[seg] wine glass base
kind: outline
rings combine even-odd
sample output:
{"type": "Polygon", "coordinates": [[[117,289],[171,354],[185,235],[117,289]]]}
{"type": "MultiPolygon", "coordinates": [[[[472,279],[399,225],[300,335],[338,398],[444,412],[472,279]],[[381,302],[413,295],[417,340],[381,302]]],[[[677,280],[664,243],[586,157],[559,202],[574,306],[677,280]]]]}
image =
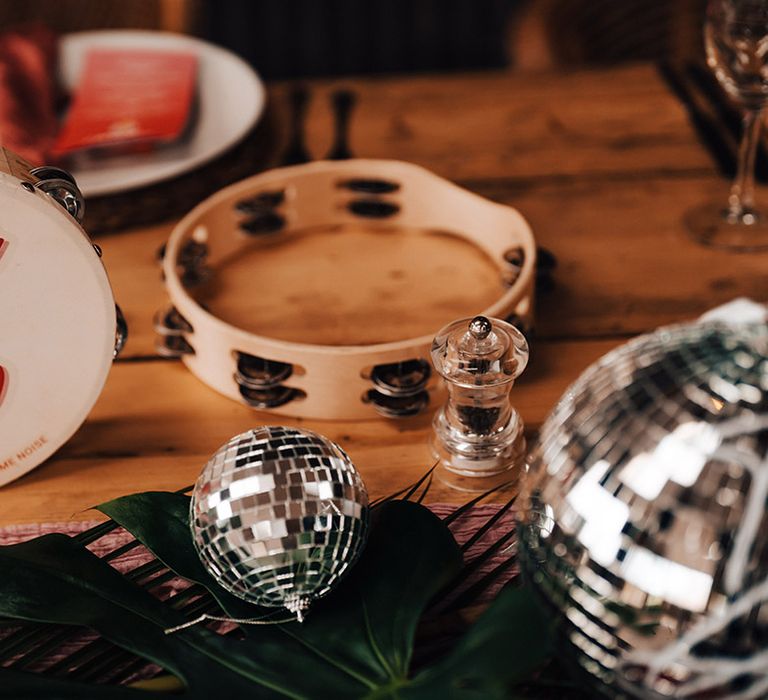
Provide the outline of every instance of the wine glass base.
{"type": "Polygon", "coordinates": [[[746,210],[739,214],[734,214],[721,204],[707,203],[692,210],[685,216],[685,225],[691,237],[699,243],[706,246],[736,252],[750,252],[768,250],[768,218],[753,210],[746,210]]]}

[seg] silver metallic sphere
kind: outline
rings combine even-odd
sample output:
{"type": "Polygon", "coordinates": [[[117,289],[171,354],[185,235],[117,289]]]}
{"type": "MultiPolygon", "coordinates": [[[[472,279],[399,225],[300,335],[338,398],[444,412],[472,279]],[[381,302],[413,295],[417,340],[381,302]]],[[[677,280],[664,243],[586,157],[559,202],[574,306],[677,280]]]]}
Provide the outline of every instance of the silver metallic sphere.
{"type": "Polygon", "coordinates": [[[261,427],[234,437],[214,454],[204,468],[194,488],[191,505],[191,527],[196,548],[203,563],[222,587],[251,603],[273,607],[285,607],[300,618],[311,602],[329,592],[360,554],[366,538],[368,519],[368,499],[364,484],[350,459],[338,445],[313,432],[285,427],[261,427]]]}
{"type": "Polygon", "coordinates": [[[469,322],[469,331],[474,338],[478,340],[484,339],[490,334],[493,329],[491,322],[489,319],[483,316],[476,316],[469,322]]]}
{"type": "Polygon", "coordinates": [[[739,699],[768,697],[768,329],[765,325],[688,324],[661,329],[618,348],[593,365],[569,389],[544,424],[524,490],[519,520],[521,556],[526,577],[556,612],[563,654],[596,679],[595,687],[612,697],[739,699]]]}

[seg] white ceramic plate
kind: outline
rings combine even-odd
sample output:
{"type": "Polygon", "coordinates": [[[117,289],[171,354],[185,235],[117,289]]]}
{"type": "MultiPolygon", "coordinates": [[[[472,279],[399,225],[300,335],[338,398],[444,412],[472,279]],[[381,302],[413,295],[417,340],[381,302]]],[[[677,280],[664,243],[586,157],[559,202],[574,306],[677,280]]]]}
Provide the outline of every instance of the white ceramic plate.
{"type": "Polygon", "coordinates": [[[226,50],[195,38],[163,32],[122,30],[85,32],[63,36],[60,46],[60,67],[62,84],[69,90],[76,88],[86,52],[92,48],[142,49],[196,52],[199,62],[198,97],[199,113],[190,138],[177,145],[167,147],[151,153],[83,160],[70,169],[85,197],[115,193],[154,183],[188,171],[219,155],[246,135],[262,114],[266,99],[264,87],[258,76],[243,60],[226,50]]]}

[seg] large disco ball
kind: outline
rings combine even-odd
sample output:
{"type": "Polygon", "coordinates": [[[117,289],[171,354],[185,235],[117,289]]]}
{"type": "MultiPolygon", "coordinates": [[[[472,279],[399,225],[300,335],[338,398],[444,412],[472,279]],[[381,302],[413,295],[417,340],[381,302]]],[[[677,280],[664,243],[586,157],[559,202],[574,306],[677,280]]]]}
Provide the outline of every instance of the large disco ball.
{"type": "Polygon", "coordinates": [[[197,480],[191,502],[191,526],[194,543],[202,562],[221,586],[249,602],[268,607],[284,607],[301,619],[312,602],[329,592],[361,554],[366,538],[369,512],[367,492],[359,474],[342,448],[326,438],[311,431],[279,426],[264,426],[234,437],[211,457],[197,480]]]}
{"type": "Polygon", "coordinates": [[[544,424],[524,488],[519,519],[522,567],[532,585],[555,610],[562,654],[588,673],[598,691],[615,698],[768,698],[768,328],[764,325],[688,324],[661,329],[614,350],[586,371],[566,393],[544,424]]]}

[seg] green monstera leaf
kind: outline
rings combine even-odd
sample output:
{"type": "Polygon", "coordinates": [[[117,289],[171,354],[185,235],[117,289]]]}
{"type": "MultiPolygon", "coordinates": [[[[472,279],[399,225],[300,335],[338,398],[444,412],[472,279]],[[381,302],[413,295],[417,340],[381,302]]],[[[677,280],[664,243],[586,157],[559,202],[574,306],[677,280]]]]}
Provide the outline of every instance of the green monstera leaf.
{"type": "MultiPolygon", "coordinates": [[[[410,667],[417,625],[426,607],[462,569],[462,553],[444,523],[422,505],[393,499],[374,509],[369,540],[361,560],[330,595],[314,604],[305,622],[244,627],[245,637],[221,636],[198,625],[167,636],[164,630],[186,622],[183,613],[160,601],[70,537],[51,534],[20,544],[0,548],[0,616],[22,620],[90,627],[112,643],[164,668],[174,679],[175,696],[192,700],[222,696],[234,698],[380,698],[423,699],[439,697],[463,699],[509,697],[509,689],[541,665],[549,652],[548,623],[526,591],[506,589],[445,660],[414,675],[410,667]]],[[[98,508],[129,531],[175,573],[208,589],[229,617],[260,617],[265,612],[223,591],[198,560],[188,529],[189,498],[185,495],[155,492],[127,496],[104,504],[98,508]]],[[[144,688],[84,684],[57,677],[0,669],[0,698],[24,699],[168,697],[166,692],[144,688]]]]}

